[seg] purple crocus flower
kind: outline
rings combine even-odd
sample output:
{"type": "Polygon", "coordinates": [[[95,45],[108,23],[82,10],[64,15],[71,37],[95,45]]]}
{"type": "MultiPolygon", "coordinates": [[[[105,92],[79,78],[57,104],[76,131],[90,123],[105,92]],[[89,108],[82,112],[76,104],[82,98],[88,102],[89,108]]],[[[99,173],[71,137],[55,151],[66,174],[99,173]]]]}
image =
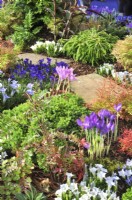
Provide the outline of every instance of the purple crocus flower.
{"type": "Polygon", "coordinates": [[[116,112],[120,112],[121,108],[122,108],[122,104],[120,103],[116,105],[114,105],[114,110],[115,108],[116,112]]]}
{"type": "Polygon", "coordinates": [[[98,116],[101,118],[110,117],[111,115],[110,111],[106,110],[107,109],[103,109],[98,112],[98,116]]]}
{"type": "Polygon", "coordinates": [[[63,66],[56,66],[56,71],[61,81],[66,80],[64,79],[69,79],[71,81],[75,80],[75,75],[73,74],[73,70],[74,69],[63,66]]]}

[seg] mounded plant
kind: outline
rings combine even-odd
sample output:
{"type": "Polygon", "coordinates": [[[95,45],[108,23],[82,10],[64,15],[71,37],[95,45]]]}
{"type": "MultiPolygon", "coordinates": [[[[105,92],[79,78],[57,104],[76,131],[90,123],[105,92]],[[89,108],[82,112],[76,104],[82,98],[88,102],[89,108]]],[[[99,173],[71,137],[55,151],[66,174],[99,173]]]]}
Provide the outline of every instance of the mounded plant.
{"type": "Polygon", "coordinates": [[[82,99],[76,95],[71,93],[68,93],[64,94],[52,96],[50,99],[44,101],[43,110],[44,108],[45,118],[48,123],[49,128],[57,130],[64,131],[67,133],[71,133],[75,131],[79,130],[79,129],[76,123],[76,119],[87,113],[88,114],[89,112],[84,105],[84,101],[82,99]]]}
{"type": "Polygon", "coordinates": [[[79,61],[83,63],[88,63],[94,65],[92,66],[97,65],[100,63],[107,62],[114,59],[111,54],[112,49],[114,44],[118,39],[118,37],[117,36],[113,36],[110,34],[108,34],[104,31],[99,31],[93,28],[92,29],[86,30],[81,32],[77,35],[72,36],[65,44],[64,47],[64,51],[66,55],[66,56],[71,57],[76,61],[79,61]]]}
{"type": "Polygon", "coordinates": [[[126,69],[130,71],[132,71],[132,35],[129,36],[128,36],[123,40],[121,40],[117,41],[117,42],[114,47],[112,53],[116,58],[118,62],[122,64],[123,67],[124,65],[124,69],[126,69]]]}

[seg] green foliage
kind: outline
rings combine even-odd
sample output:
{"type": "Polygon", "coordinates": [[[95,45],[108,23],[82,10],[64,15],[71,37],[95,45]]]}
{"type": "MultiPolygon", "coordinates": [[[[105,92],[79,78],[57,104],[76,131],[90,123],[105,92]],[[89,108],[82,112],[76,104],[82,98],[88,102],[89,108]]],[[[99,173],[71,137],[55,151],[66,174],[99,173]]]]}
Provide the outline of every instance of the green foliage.
{"type": "Polygon", "coordinates": [[[15,25],[14,27],[14,31],[15,31],[13,35],[11,37],[15,45],[21,50],[25,48],[26,48],[26,47],[28,43],[33,41],[35,38],[36,34],[40,32],[41,28],[41,27],[37,26],[39,27],[33,28],[34,19],[32,11],[29,11],[26,15],[24,20],[23,21],[23,25],[15,25]]]}
{"type": "Polygon", "coordinates": [[[88,158],[85,158],[86,163],[88,163],[88,165],[93,165],[99,163],[103,165],[104,167],[108,169],[108,170],[111,174],[120,167],[121,169],[123,165],[124,164],[116,159],[112,159],[108,157],[104,157],[106,158],[98,158],[95,160],[92,159],[92,160],[88,158]]]}
{"type": "Polygon", "coordinates": [[[21,187],[27,186],[30,184],[31,180],[29,176],[30,173],[31,175],[31,170],[32,170],[34,166],[33,165],[31,157],[32,157],[32,152],[30,151],[23,151],[22,153],[17,155],[17,157],[14,156],[9,159],[7,159],[2,162],[1,169],[1,180],[3,184],[0,187],[0,193],[4,200],[5,199],[10,200],[12,195],[15,195],[21,191],[21,187]]]}
{"type": "Polygon", "coordinates": [[[131,187],[127,189],[126,194],[125,192],[122,196],[122,200],[131,200],[132,198],[132,187],[131,187]]]}
{"type": "Polygon", "coordinates": [[[4,39],[8,36],[13,32],[13,27],[12,29],[13,24],[16,24],[17,22],[17,20],[13,9],[13,5],[11,4],[7,4],[6,6],[1,8],[0,11],[0,37],[2,37],[4,39]]]}
{"type": "Polygon", "coordinates": [[[89,30],[83,31],[79,33],[79,34],[72,37],[68,40],[64,46],[64,51],[67,56],[71,57],[76,61],[80,61],[83,63],[88,63],[94,65],[96,65],[103,62],[107,62],[113,59],[111,53],[114,43],[117,41],[118,37],[108,34],[104,31],[98,31],[95,29],[91,29],[89,30]]]}
{"type": "Polygon", "coordinates": [[[56,129],[61,131],[65,131],[66,133],[70,133],[79,130],[78,128],[79,128],[76,123],[76,119],[77,119],[83,115],[88,114],[88,110],[84,107],[84,103],[82,99],[74,94],[68,93],[69,94],[65,94],[53,96],[52,95],[51,99],[44,101],[44,107],[45,119],[47,120],[48,124],[51,129],[56,129]]]}
{"type": "Polygon", "coordinates": [[[47,198],[43,195],[44,194],[39,192],[33,187],[33,186],[29,188],[31,189],[29,189],[24,193],[26,194],[21,193],[17,194],[16,197],[17,200],[44,200],[47,198]]]}
{"type": "Polygon", "coordinates": [[[105,29],[107,33],[113,35],[114,36],[118,36],[119,38],[120,39],[124,39],[125,36],[128,35],[128,31],[127,31],[126,27],[120,25],[115,23],[112,23],[105,28],[105,29]]]}
{"type": "Polygon", "coordinates": [[[1,40],[0,38],[0,70],[5,71],[9,68],[9,66],[11,67],[16,61],[16,54],[19,52],[16,50],[14,50],[13,44],[9,41],[1,40]]]}
{"type": "Polygon", "coordinates": [[[117,42],[114,47],[113,50],[112,54],[114,55],[119,63],[121,63],[124,68],[125,69],[129,69],[127,70],[132,71],[132,35],[129,36],[128,36],[123,40],[121,40],[117,41],[117,42]]]}

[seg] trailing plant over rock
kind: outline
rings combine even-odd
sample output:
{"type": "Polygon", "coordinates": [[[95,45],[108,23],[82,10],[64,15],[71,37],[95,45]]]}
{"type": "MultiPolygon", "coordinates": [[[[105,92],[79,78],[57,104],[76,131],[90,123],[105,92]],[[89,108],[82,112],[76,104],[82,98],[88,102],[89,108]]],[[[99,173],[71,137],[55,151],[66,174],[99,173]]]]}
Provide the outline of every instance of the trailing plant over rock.
{"type": "Polygon", "coordinates": [[[64,51],[67,56],[72,57],[75,61],[79,61],[83,63],[88,63],[93,65],[93,66],[103,62],[107,62],[114,59],[111,54],[112,49],[114,44],[118,39],[118,37],[117,36],[113,36],[110,34],[108,34],[104,31],[99,31],[93,28],[93,29],[86,30],[81,32],[77,35],[72,36],[65,44],[64,47],[64,51]]]}

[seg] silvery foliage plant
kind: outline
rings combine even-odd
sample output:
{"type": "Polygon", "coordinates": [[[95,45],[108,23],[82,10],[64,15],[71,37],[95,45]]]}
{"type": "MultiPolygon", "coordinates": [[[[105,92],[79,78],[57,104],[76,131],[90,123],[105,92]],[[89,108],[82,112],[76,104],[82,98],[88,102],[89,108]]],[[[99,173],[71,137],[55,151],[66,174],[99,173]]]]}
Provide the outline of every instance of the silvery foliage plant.
{"type": "Polygon", "coordinates": [[[128,159],[122,169],[119,169],[117,173],[113,172],[112,176],[108,175],[108,170],[103,167],[103,165],[99,164],[95,164],[95,166],[90,166],[88,170],[87,169],[87,165],[85,165],[85,173],[83,179],[79,184],[75,182],[74,178],[73,180],[74,175],[71,173],[66,173],[67,179],[67,183],[60,185],[60,190],[59,188],[56,192],[56,196],[55,200],[105,200],[120,200],[120,197],[116,195],[118,185],[118,181],[123,178],[130,187],[132,184],[132,160],[128,159]]]}

